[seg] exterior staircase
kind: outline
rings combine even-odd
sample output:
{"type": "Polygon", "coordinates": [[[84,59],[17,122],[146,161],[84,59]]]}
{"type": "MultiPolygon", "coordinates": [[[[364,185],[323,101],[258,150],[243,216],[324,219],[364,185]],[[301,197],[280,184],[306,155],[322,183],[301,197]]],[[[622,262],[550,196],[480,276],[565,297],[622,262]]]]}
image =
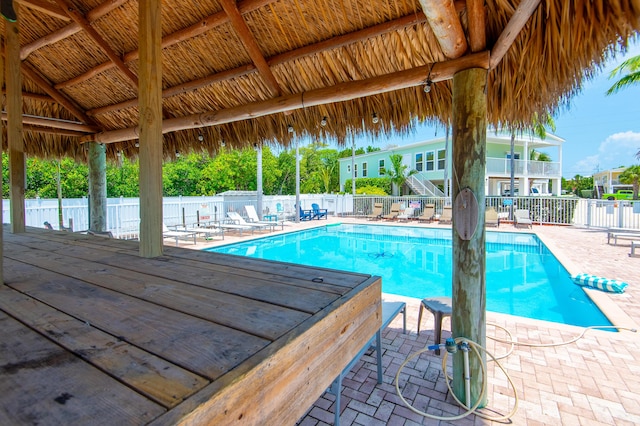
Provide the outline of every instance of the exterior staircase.
{"type": "Polygon", "coordinates": [[[435,197],[444,197],[445,195],[439,188],[430,181],[422,176],[420,173],[407,177],[406,183],[413,192],[417,194],[426,196],[435,197]]]}

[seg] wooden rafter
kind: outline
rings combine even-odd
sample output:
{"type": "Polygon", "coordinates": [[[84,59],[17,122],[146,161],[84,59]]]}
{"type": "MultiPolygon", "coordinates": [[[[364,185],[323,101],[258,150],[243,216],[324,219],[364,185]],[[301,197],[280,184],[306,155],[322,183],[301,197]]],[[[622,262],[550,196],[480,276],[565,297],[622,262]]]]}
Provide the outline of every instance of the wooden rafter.
{"type": "Polygon", "coordinates": [[[54,88],[50,83],[28,64],[25,62],[21,62],[21,69],[24,75],[32,80],[37,85],[54,99],[68,110],[78,119],[87,124],[95,124],[92,119],[87,116],[84,111],[71,100],[54,88]]]}
{"type": "MultiPolygon", "coordinates": [[[[23,91],[22,93],[22,97],[24,98],[28,98],[41,101],[44,102],[57,102],[51,97],[47,95],[38,94],[30,92],[27,92],[23,91]]],[[[6,90],[2,90],[2,93],[6,95],[6,90]]]]}
{"type": "Polygon", "coordinates": [[[468,47],[463,29],[453,0],[420,0],[423,12],[426,16],[430,26],[437,39],[444,54],[447,58],[456,58],[460,57],[466,52],[468,47]]]}
{"type": "MultiPolygon", "coordinates": [[[[68,25],[46,36],[36,40],[21,47],[20,54],[21,60],[25,60],[31,53],[45,46],[58,42],[82,30],[82,28],[77,22],[73,22],[68,25]]],[[[130,0],[111,0],[103,3],[90,11],[85,16],[90,23],[104,16],[113,10],[119,7],[130,0]]],[[[66,20],[72,20],[67,14],[63,12],[66,20]]]]}
{"type": "MultiPolygon", "coordinates": [[[[22,123],[27,124],[52,128],[56,129],[71,130],[78,132],[89,133],[93,133],[99,130],[97,127],[78,122],[69,121],[69,120],[54,119],[46,117],[40,117],[26,114],[22,114],[22,123]]],[[[2,111],[1,118],[3,121],[7,121],[7,113],[2,111]]]]}
{"type": "MultiPolygon", "coordinates": [[[[277,55],[267,59],[267,63],[272,66],[295,60],[307,56],[355,43],[390,32],[413,26],[426,21],[426,17],[412,14],[387,22],[310,45],[277,55]]],[[[170,88],[163,90],[163,98],[177,95],[198,89],[222,81],[243,76],[255,71],[255,67],[251,65],[245,65],[240,67],[215,74],[170,88]]],[[[86,111],[88,115],[95,116],[113,111],[138,106],[138,99],[133,99],[126,101],[86,111]]]]}
{"type": "Polygon", "coordinates": [[[255,66],[271,91],[272,96],[278,96],[282,94],[282,91],[263,55],[254,37],[235,4],[235,0],[219,0],[230,21],[255,66]]]}
{"type": "MultiPolygon", "coordinates": [[[[164,120],[162,129],[162,133],[217,125],[310,107],[337,102],[341,102],[407,88],[423,84],[426,75],[430,72],[431,79],[434,83],[452,78],[455,73],[468,68],[481,68],[488,69],[489,63],[489,52],[479,52],[448,61],[397,72],[368,79],[343,83],[302,93],[292,94],[218,111],[209,111],[182,117],[164,120]]],[[[114,143],[138,138],[139,134],[137,126],[128,128],[91,135],[81,138],[81,142],[114,143]]]]}
{"type": "Polygon", "coordinates": [[[104,39],[91,25],[84,15],[78,11],[75,7],[66,0],[55,0],[58,5],[65,10],[68,15],[78,24],[79,24],[94,42],[99,45],[115,65],[131,82],[136,90],[138,86],[138,81],[137,77],[125,64],[104,39]]]}
{"type": "Polygon", "coordinates": [[[484,4],[484,0],[466,0],[466,4],[468,21],[469,45],[472,52],[478,52],[486,49],[486,24],[484,4]]]}
{"type": "Polygon", "coordinates": [[[71,20],[70,18],[63,10],[48,2],[40,0],[13,0],[20,5],[30,9],[37,10],[43,13],[56,18],[67,21],[71,20]]]}
{"type": "Polygon", "coordinates": [[[541,0],[522,0],[503,31],[498,38],[491,51],[490,70],[494,69],[500,62],[516,38],[520,33],[524,26],[538,6],[541,0]]]}
{"type": "MultiPolygon", "coordinates": [[[[230,21],[225,11],[220,11],[188,27],[164,37],[161,45],[163,49],[202,34],[230,21]]],[[[81,83],[116,66],[111,62],[105,62],[89,70],[83,74],[77,76],[65,82],[61,82],[55,85],[58,90],[81,83]]],[[[237,4],[240,14],[249,13],[273,2],[277,0],[246,0],[237,4]]],[[[125,63],[139,59],[139,49],[125,54],[123,58],[125,63]]]]}
{"type": "Polygon", "coordinates": [[[74,137],[78,138],[86,135],[86,132],[80,132],[71,130],[61,129],[42,127],[31,125],[27,125],[23,125],[23,130],[31,132],[49,134],[61,136],[65,136],[74,137]]]}

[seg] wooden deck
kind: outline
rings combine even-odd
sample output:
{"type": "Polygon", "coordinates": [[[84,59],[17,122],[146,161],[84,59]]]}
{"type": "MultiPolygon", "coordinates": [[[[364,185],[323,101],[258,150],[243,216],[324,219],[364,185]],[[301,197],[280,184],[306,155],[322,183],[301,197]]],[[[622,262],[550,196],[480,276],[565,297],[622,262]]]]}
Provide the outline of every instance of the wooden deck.
{"type": "Polygon", "coordinates": [[[11,234],[4,228],[4,284],[0,288],[0,424],[87,424],[102,420],[110,424],[292,424],[301,417],[381,325],[381,283],[379,277],[271,262],[165,246],[165,256],[148,260],[138,256],[138,243],[63,232],[29,229],[24,234],[11,234]]]}

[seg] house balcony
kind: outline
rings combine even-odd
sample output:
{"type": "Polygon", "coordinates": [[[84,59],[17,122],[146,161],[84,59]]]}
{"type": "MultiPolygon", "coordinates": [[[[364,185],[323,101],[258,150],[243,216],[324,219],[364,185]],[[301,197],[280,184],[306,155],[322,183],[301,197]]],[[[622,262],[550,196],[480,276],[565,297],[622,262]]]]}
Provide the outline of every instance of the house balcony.
{"type": "MultiPolygon", "coordinates": [[[[524,176],[526,170],[529,178],[561,178],[561,163],[557,162],[515,160],[514,165],[514,173],[516,177],[524,176]]],[[[504,158],[486,158],[486,175],[494,177],[509,177],[511,174],[511,160],[504,158]]]]}

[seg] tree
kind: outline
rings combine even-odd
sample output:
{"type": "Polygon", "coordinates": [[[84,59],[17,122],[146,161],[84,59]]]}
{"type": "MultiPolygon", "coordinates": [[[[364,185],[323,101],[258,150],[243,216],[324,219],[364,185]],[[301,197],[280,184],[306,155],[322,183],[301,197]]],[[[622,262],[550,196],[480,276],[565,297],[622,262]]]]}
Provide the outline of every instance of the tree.
{"type": "Polygon", "coordinates": [[[609,79],[622,75],[607,91],[605,95],[611,95],[629,86],[640,83],[640,55],[629,58],[624,61],[617,67],[612,70],[609,76],[609,79]]]}
{"type": "Polygon", "coordinates": [[[399,191],[399,195],[402,195],[402,188],[408,178],[409,177],[417,173],[417,170],[412,170],[406,171],[410,167],[407,165],[402,163],[402,155],[398,154],[392,154],[389,156],[391,164],[391,168],[382,170],[382,174],[389,176],[392,182],[396,187],[399,191]]]}
{"type": "Polygon", "coordinates": [[[619,177],[620,182],[626,184],[631,184],[633,187],[633,199],[638,201],[638,196],[640,184],[640,165],[635,165],[629,167],[622,172],[619,177]]]}

